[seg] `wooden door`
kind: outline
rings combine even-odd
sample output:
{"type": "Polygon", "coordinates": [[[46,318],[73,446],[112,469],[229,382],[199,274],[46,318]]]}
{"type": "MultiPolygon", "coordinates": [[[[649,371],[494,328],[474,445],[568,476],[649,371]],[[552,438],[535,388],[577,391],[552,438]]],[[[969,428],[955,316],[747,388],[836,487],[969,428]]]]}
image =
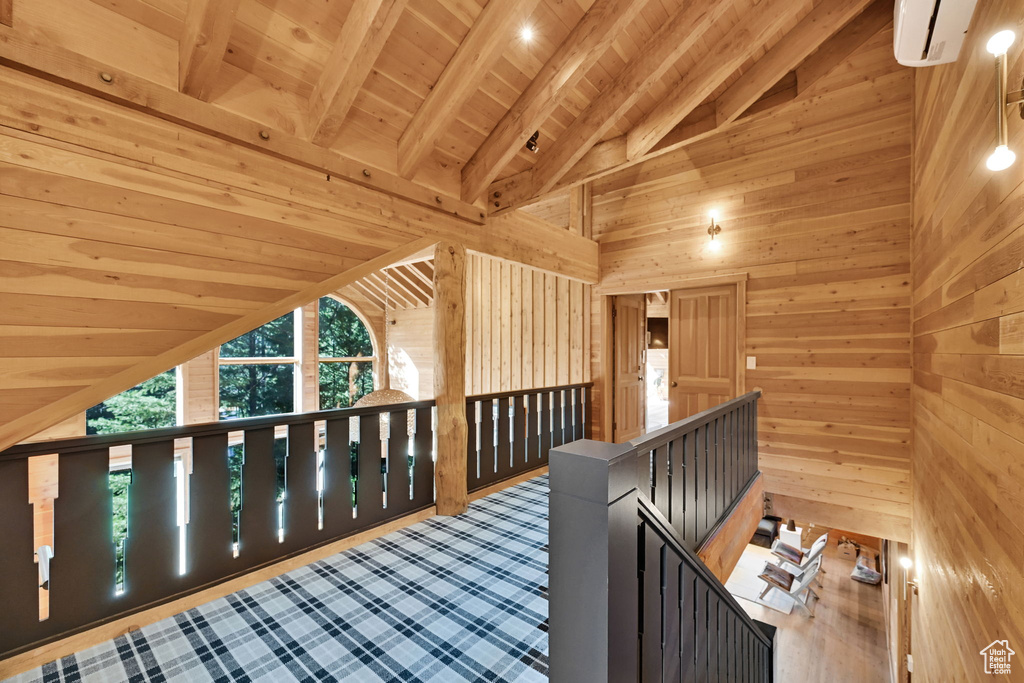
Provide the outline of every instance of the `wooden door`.
{"type": "Polygon", "coordinates": [[[737,288],[730,285],[672,291],[670,296],[669,319],[669,421],[675,422],[737,396],[737,288]]]}
{"type": "Polygon", "coordinates": [[[614,358],[614,410],[613,441],[620,443],[643,435],[645,426],[645,413],[644,352],[646,345],[646,329],[645,294],[615,297],[613,312],[614,358]]]}

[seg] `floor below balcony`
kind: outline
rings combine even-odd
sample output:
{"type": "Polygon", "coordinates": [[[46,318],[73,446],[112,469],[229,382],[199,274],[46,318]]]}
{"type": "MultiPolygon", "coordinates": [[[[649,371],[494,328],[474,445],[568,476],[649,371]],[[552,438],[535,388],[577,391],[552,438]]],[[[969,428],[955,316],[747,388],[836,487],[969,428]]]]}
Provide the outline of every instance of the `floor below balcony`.
{"type": "Polygon", "coordinates": [[[456,518],[436,517],[143,628],[10,679],[18,682],[107,681],[359,681],[448,682],[463,681],[546,681],[548,672],[547,601],[548,481],[545,475],[473,502],[467,514],[456,518]]]}

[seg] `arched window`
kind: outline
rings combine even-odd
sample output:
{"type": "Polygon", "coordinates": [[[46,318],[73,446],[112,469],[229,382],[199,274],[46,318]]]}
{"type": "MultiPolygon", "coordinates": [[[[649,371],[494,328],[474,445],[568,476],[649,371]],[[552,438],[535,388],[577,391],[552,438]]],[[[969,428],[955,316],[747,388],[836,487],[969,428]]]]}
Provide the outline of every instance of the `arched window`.
{"type": "Polygon", "coordinates": [[[369,330],[362,320],[348,306],[331,297],[323,297],[319,303],[319,398],[321,410],[350,407],[363,396],[374,390],[373,364],[375,360],[374,344],[369,330]]]}

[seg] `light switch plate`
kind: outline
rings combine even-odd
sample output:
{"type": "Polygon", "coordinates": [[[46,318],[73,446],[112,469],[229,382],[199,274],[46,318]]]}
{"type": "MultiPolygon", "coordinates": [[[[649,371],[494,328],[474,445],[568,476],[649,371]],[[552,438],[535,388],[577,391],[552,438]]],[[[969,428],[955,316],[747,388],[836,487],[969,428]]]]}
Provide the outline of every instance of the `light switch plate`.
{"type": "Polygon", "coordinates": [[[752,370],[756,369],[756,356],[747,356],[746,361],[746,367],[748,370],[752,370]]]}

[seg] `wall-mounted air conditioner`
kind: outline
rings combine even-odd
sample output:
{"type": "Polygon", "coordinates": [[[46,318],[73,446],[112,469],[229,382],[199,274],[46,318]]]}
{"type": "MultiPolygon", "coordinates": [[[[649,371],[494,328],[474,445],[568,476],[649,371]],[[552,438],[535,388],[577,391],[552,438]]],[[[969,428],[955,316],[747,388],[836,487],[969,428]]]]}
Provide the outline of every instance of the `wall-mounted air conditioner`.
{"type": "Polygon", "coordinates": [[[894,14],[894,50],[897,61],[902,65],[914,67],[929,66],[956,61],[958,56],[976,4],[976,0],[896,0],[894,14]]]}

